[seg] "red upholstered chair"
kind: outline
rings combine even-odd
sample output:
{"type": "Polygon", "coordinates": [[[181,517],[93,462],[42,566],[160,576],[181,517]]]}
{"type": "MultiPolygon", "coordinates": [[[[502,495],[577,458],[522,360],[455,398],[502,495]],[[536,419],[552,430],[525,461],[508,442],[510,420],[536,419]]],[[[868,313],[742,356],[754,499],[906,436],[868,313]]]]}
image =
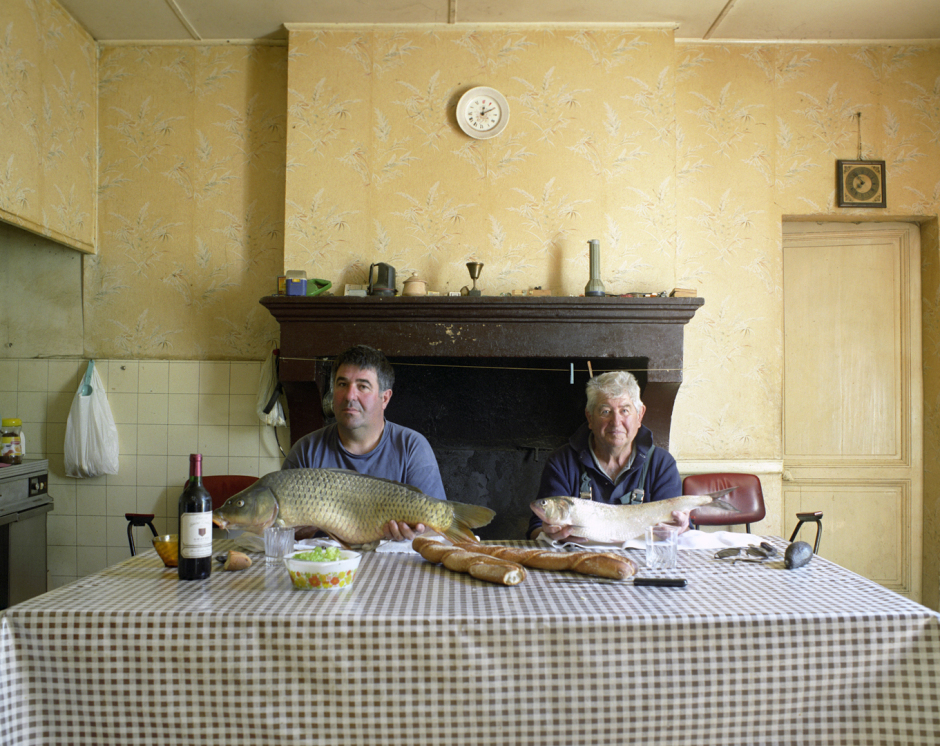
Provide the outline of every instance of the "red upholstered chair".
{"type": "Polygon", "coordinates": [[[230,497],[242,491],[257,481],[259,477],[240,475],[215,475],[211,476],[203,476],[202,481],[204,486],[211,495],[213,510],[217,509],[230,497]]]}
{"type": "MultiPolygon", "coordinates": [[[[259,477],[239,475],[222,475],[218,476],[204,476],[202,482],[212,498],[212,506],[213,510],[217,509],[230,497],[246,488],[258,480],[259,477]]],[[[137,527],[148,526],[155,537],[159,534],[153,524],[154,514],[146,514],[126,513],[125,517],[128,521],[127,530],[131,556],[136,556],[136,549],[133,528],[137,527]]]]}
{"type": "Polygon", "coordinates": [[[755,523],[764,518],[766,514],[759,477],[752,474],[730,473],[710,473],[712,474],[689,475],[683,479],[683,494],[692,495],[702,495],[732,487],[736,489],[721,498],[735,507],[738,512],[727,511],[716,508],[701,508],[691,511],[690,518],[695,525],[704,526],[744,525],[750,534],[750,524],[755,523]]]}

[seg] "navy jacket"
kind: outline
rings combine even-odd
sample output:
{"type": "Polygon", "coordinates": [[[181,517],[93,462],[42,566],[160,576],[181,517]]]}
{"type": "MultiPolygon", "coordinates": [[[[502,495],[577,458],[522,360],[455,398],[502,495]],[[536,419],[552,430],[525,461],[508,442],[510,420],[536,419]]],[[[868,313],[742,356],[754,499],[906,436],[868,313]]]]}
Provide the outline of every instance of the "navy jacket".
{"type": "MultiPolygon", "coordinates": [[[[586,474],[589,479],[593,500],[613,504],[621,504],[621,497],[639,488],[644,490],[643,502],[673,498],[682,495],[682,485],[675,459],[663,448],[656,448],[650,457],[649,452],[653,444],[651,431],[642,425],[633,442],[636,453],[633,463],[621,481],[616,486],[605,473],[597,468],[588,446],[590,433],[589,425],[585,422],[571,437],[568,444],[552,453],[543,471],[537,498],[556,496],[579,496],[581,492],[582,475],[586,474]],[[650,461],[644,483],[640,485],[640,477],[648,457],[650,461]]],[[[543,523],[534,513],[528,528],[528,536],[543,523]]]]}

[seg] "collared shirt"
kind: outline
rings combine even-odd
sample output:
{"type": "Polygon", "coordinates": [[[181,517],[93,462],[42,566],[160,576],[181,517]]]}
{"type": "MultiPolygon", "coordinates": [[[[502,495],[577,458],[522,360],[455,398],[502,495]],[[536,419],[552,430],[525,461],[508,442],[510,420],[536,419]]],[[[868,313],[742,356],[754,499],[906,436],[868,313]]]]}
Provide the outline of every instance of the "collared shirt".
{"type": "MultiPolygon", "coordinates": [[[[631,446],[631,451],[625,466],[610,480],[616,485],[626,476],[633,464],[636,454],[636,449],[631,446]]],[[[588,446],[593,460],[599,471],[607,473],[598,458],[594,449],[593,432],[588,439],[588,446]]]]}

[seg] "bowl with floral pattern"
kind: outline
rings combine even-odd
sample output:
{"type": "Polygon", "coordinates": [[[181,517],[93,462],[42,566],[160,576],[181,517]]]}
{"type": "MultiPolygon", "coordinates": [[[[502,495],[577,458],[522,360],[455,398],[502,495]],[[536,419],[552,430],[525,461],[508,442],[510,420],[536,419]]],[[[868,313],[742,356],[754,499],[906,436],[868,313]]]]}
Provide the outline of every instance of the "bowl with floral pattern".
{"type": "Polygon", "coordinates": [[[293,584],[296,588],[304,590],[339,590],[350,587],[355,577],[362,555],[353,551],[331,547],[317,547],[313,549],[294,552],[284,557],[284,563],[293,584]]]}

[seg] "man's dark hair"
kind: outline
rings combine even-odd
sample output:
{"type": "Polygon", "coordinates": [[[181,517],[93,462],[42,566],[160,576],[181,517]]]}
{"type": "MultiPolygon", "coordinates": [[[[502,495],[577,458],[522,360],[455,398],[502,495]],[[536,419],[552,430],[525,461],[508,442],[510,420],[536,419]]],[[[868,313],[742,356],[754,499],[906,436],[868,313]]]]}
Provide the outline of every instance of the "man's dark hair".
{"type": "Polygon", "coordinates": [[[380,391],[393,389],[395,374],[391,365],[381,351],[366,345],[358,345],[348,349],[337,356],[333,362],[332,376],[334,383],[339,368],[343,365],[352,365],[362,369],[369,369],[375,372],[380,391]]]}

